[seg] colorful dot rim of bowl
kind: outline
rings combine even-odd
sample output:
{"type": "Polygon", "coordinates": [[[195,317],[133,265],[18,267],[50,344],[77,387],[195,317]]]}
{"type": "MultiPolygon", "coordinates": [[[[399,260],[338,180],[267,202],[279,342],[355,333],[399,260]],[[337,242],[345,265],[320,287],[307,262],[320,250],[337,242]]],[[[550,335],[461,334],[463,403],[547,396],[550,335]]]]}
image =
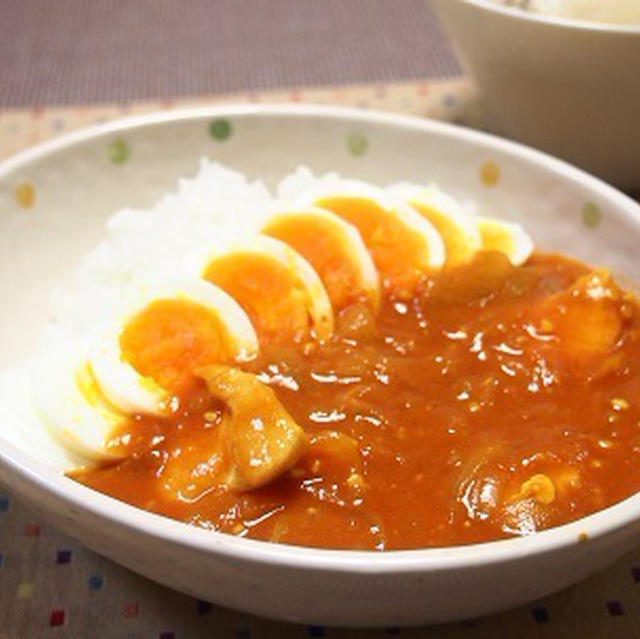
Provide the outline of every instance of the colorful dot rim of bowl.
{"type": "Polygon", "coordinates": [[[490,187],[495,186],[499,182],[500,178],[500,168],[495,162],[491,161],[486,161],[480,168],[480,177],[482,182],[485,186],[490,187]]]}
{"type": "Polygon", "coordinates": [[[602,212],[599,206],[593,202],[586,202],[582,208],[582,219],[585,226],[589,228],[593,228],[597,227],[600,223],[602,218],[602,212]]]}
{"type": "Polygon", "coordinates": [[[36,196],[35,186],[31,183],[26,181],[20,183],[15,187],[14,194],[15,199],[18,205],[23,208],[30,208],[35,204],[36,196]]]}
{"type": "Polygon", "coordinates": [[[212,121],[209,125],[209,134],[214,140],[221,141],[225,141],[231,137],[232,133],[232,126],[229,120],[225,119],[217,119],[212,121]]]}
{"type": "Polygon", "coordinates": [[[116,165],[122,165],[130,158],[131,152],[129,145],[123,138],[117,138],[110,142],[107,152],[109,160],[116,165]]]}
{"type": "Polygon", "coordinates": [[[369,142],[367,138],[363,133],[357,132],[352,132],[347,136],[346,143],[347,149],[350,154],[357,157],[365,154],[369,146],[369,142]]]}

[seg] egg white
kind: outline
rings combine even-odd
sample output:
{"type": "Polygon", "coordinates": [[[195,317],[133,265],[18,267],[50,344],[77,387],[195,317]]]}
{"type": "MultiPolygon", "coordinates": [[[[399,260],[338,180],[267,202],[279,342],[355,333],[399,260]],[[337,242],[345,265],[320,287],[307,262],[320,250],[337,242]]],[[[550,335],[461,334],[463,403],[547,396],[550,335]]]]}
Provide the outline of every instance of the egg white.
{"type": "Polygon", "coordinates": [[[31,378],[32,393],[36,412],[55,439],[78,455],[92,460],[117,459],[118,455],[107,445],[127,416],[115,408],[102,396],[91,378],[92,372],[88,363],[95,343],[89,338],[80,338],[60,343],[34,362],[31,378]]]}
{"type": "Polygon", "coordinates": [[[120,410],[129,413],[164,415],[169,411],[171,393],[150,377],[142,375],[131,365],[123,360],[119,337],[126,324],[152,302],[164,299],[182,299],[198,304],[211,311],[222,323],[227,331],[236,361],[245,361],[254,357],[258,350],[258,340],[252,324],[244,311],[226,292],[209,282],[194,279],[174,282],[140,291],[138,302],[122,310],[118,318],[102,340],[91,358],[91,365],[100,388],[107,399],[120,410]]]}
{"type": "Polygon", "coordinates": [[[378,307],[380,300],[380,287],[379,274],[359,232],[356,227],[331,211],[315,206],[293,206],[284,204],[273,209],[268,216],[264,229],[271,223],[283,218],[294,218],[299,215],[312,216],[319,218],[331,224],[338,233],[344,239],[344,243],[349,249],[349,256],[356,267],[358,283],[369,298],[374,308],[378,307]]]}
{"type": "Polygon", "coordinates": [[[187,261],[185,265],[185,271],[189,276],[203,277],[209,264],[215,259],[237,253],[253,253],[271,258],[293,273],[302,285],[308,294],[310,303],[308,311],[317,335],[321,339],[328,339],[333,332],[334,324],[334,318],[332,306],[325,288],[318,274],[305,258],[285,243],[268,236],[257,234],[248,237],[235,239],[225,246],[205,247],[187,261]]]}
{"type": "Polygon", "coordinates": [[[445,259],[445,251],[442,239],[434,226],[416,210],[396,195],[379,187],[358,180],[344,179],[331,175],[327,175],[318,180],[311,186],[298,193],[295,203],[299,205],[321,206],[321,199],[331,197],[355,197],[371,200],[381,208],[391,213],[408,228],[423,237],[428,248],[428,267],[438,269],[444,265],[445,259]]]}
{"type": "MultiPolygon", "coordinates": [[[[389,186],[388,190],[395,196],[404,200],[419,211],[422,206],[434,210],[448,220],[458,236],[460,241],[465,243],[470,254],[482,249],[482,239],[472,214],[453,197],[434,185],[425,186],[408,183],[399,183],[389,186]]],[[[451,256],[445,255],[446,260],[451,256]]]]}
{"type": "MultiPolygon", "coordinates": [[[[507,242],[511,244],[511,248],[503,252],[506,254],[512,264],[516,266],[525,263],[533,252],[535,247],[532,239],[522,226],[516,223],[484,217],[477,217],[476,224],[482,233],[482,228],[489,228],[493,231],[502,234],[507,242]]],[[[483,249],[493,248],[484,244],[483,249]]]]}
{"type": "Polygon", "coordinates": [[[61,442],[59,438],[55,437],[35,405],[32,373],[33,359],[0,372],[0,437],[17,449],[38,460],[52,470],[57,471],[79,467],[87,464],[87,458],[77,453],[61,442]]]}

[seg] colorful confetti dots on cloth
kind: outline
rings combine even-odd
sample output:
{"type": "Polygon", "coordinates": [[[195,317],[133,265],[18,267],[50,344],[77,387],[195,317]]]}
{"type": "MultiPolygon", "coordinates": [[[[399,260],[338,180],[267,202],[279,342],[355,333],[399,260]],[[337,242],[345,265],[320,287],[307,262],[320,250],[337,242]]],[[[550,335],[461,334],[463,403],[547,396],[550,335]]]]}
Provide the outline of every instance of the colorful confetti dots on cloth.
{"type": "Polygon", "coordinates": [[[547,608],[543,606],[536,606],[531,609],[532,616],[536,623],[549,623],[549,614],[547,608]]]}
{"type": "Polygon", "coordinates": [[[30,599],[34,592],[34,584],[31,582],[26,582],[19,584],[18,589],[16,594],[16,598],[21,600],[30,599]]]}
{"type": "Polygon", "coordinates": [[[102,575],[98,574],[92,574],[88,580],[88,586],[91,591],[95,591],[100,590],[103,586],[104,581],[102,575]]]}
{"type": "Polygon", "coordinates": [[[206,614],[210,613],[213,607],[212,604],[206,601],[201,600],[197,600],[196,603],[196,609],[199,615],[200,614],[206,614]]]}
{"type": "Polygon", "coordinates": [[[621,602],[617,600],[612,601],[606,601],[606,607],[609,615],[614,616],[622,616],[625,614],[623,606],[621,602]]]}
{"type": "Polygon", "coordinates": [[[51,611],[49,625],[53,627],[60,626],[64,625],[65,619],[65,611],[61,609],[56,609],[51,611]]]}
{"type": "Polygon", "coordinates": [[[211,122],[209,126],[209,134],[214,140],[222,142],[228,140],[232,134],[232,126],[229,120],[220,118],[222,119],[216,119],[211,122]]]}

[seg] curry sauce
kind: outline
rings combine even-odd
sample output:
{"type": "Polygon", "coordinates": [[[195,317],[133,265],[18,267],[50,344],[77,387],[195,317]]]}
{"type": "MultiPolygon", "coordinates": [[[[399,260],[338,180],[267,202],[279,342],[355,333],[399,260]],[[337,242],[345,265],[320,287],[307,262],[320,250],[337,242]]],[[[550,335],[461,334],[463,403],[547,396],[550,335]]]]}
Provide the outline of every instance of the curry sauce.
{"type": "MultiPolygon", "coordinates": [[[[206,374],[175,400],[169,417],[138,416],[129,420],[113,444],[129,456],[119,464],[76,472],[76,480],[137,506],[202,527],[269,541],[321,547],[380,550],[454,545],[527,534],[579,518],[621,500],[640,488],[640,310],[635,299],[616,285],[609,274],[558,255],[534,254],[524,266],[513,267],[501,253],[479,252],[471,263],[442,271],[426,280],[410,299],[386,297],[376,313],[367,304],[355,302],[339,311],[334,336],[326,342],[274,343],[263,345],[257,359],[240,365],[274,395],[255,409],[261,411],[274,397],[305,434],[305,452],[273,480],[256,488],[219,481],[226,457],[221,441],[229,406],[206,385],[206,374]]],[[[251,422],[251,403],[244,415],[251,422]]]]}

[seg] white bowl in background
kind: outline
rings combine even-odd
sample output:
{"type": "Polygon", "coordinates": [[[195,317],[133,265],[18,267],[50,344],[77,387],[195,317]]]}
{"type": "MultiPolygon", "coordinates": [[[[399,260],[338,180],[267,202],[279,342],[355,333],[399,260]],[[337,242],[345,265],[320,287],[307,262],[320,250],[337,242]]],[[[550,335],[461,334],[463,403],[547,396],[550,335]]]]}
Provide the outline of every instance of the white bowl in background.
{"type": "MultiPolygon", "coordinates": [[[[597,179],[539,152],[478,132],[426,120],[340,108],[297,106],[228,106],[137,117],[84,130],[31,149],[0,165],[0,296],[4,302],[0,320],[0,368],[10,367],[33,354],[47,317],[47,298],[53,287],[64,286],[83,255],[100,240],[107,215],[123,205],[146,206],[173,187],[179,177],[196,173],[199,157],[208,156],[271,184],[303,162],[316,172],[335,170],[345,175],[382,184],[399,181],[434,181],[463,200],[473,200],[492,215],[518,220],[531,231],[538,245],[610,266],[632,279],[640,280],[640,206],[597,179]]],[[[192,595],[263,616],[300,622],[358,626],[409,625],[466,618],[508,608],[564,587],[607,565],[637,544],[640,527],[640,494],[579,521],[530,536],[469,546],[384,552],[344,551],[303,548],[246,539],[201,529],[140,510],[67,479],[49,459],[38,458],[19,435],[24,427],[4,404],[0,409],[0,478],[44,517],[97,552],[141,574],[192,595]]]]}
{"type": "Polygon", "coordinates": [[[490,0],[430,0],[435,6],[477,85],[486,108],[489,127],[503,134],[568,160],[624,189],[640,189],[640,27],[589,22],[553,17],[504,6],[490,0]]]}

